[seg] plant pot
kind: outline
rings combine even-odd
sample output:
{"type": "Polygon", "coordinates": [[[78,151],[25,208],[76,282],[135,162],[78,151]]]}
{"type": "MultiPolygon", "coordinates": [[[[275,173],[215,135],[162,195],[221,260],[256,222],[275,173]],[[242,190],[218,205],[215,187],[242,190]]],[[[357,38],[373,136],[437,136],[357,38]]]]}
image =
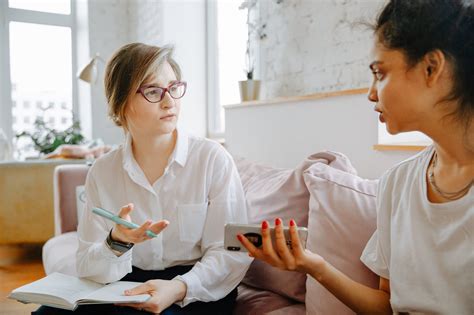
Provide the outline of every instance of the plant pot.
{"type": "Polygon", "coordinates": [[[245,81],[239,81],[240,94],[242,103],[243,102],[248,101],[251,101],[259,99],[260,87],[260,80],[247,80],[245,81]]]}

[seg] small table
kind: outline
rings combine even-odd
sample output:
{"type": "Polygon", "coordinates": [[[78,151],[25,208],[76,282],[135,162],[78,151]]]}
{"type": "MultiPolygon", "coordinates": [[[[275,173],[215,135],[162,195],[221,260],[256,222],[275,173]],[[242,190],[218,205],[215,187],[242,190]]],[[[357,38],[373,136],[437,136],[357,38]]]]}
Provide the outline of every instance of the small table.
{"type": "Polygon", "coordinates": [[[87,160],[79,159],[75,160],[63,159],[53,159],[51,160],[36,160],[22,161],[0,162],[0,244],[41,243],[46,241],[54,235],[54,211],[53,178],[55,167],[62,164],[84,164],[87,160]]]}

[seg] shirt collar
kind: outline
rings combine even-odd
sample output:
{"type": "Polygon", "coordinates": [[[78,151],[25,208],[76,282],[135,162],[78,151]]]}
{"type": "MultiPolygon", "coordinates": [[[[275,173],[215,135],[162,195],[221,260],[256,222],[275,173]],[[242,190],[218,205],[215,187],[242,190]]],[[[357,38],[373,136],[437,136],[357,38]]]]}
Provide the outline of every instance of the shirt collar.
{"type": "MultiPolygon", "coordinates": [[[[177,138],[175,147],[170,157],[168,165],[171,165],[174,160],[180,165],[184,167],[187,160],[189,140],[189,136],[185,130],[181,129],[177,129],[177,138]]],[[[132,148],[132,138],[130,134],[131,133],[127,133],[125,142],[123,148],[124,157],[123,161],[123,165],[126,170],[130,170],[133,168],[139,167],[134,158],[132,148]]]]}
{"type": "Polygon", "coordinates": [[[189,137],[185,130],[181,129],[182,128],[177,128],[177,139],[174,151],[173,150],[170,163],[173,159],[175,161],[183,167],[185,166],[187,160],[189,143],[189,137]]]}

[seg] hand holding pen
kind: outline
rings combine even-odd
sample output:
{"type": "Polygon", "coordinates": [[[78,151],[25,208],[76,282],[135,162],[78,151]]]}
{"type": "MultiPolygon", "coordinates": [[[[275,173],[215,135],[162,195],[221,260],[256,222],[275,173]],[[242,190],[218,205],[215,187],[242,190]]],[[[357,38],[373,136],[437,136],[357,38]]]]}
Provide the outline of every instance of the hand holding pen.
{"type": "Polygon", "coordinates": [[[140,226],[132,222],[129,213],[133,210],[134,206],[131,202],[130,204],[123,206],[117,216],[105,210],[98,208],[94,208],[93,212],[116,222],[111,235],[113,240],[125,243],[132,243],[137,244],[145,241],[157,236],[159,233],[169,225],[169,221],[163,220],[154,223],[150,220],[148,220],[140,226]]]}

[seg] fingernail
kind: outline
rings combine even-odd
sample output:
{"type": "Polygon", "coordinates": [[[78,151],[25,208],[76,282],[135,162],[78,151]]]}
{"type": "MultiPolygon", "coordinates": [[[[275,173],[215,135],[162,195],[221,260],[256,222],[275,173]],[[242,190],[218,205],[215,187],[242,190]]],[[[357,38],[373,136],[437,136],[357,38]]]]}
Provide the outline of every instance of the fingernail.
{"type": "Polygon", "coordinates": [[[241,234],[238,234],[237,237],[238,240],[241,241],[243,240],[241,239],[243,239],[241,234]]]}
{"type": "Polygon", "coordinates": [[[280,218],[276,218],[275,221],[275,225],[277,225],[277,226],[281,224],[282,222],[280,218]]]}
{"type": "Polygon", "coordinates": [[[290,221],[290,226],[295,226],[296,224],[294,220],[292,218],[290,221]]]}
{"type": "Polygon", "coordinates": [[[130,294],[130,291],[129,290],[125,290],[124,292],[126,295],[130,294]]]}
{"type": "Polygon", "coordinates": [[[267,221],[263,221],[262,224],[262,229],[267,229],[268,227],[268,222],[267,221]]]}

